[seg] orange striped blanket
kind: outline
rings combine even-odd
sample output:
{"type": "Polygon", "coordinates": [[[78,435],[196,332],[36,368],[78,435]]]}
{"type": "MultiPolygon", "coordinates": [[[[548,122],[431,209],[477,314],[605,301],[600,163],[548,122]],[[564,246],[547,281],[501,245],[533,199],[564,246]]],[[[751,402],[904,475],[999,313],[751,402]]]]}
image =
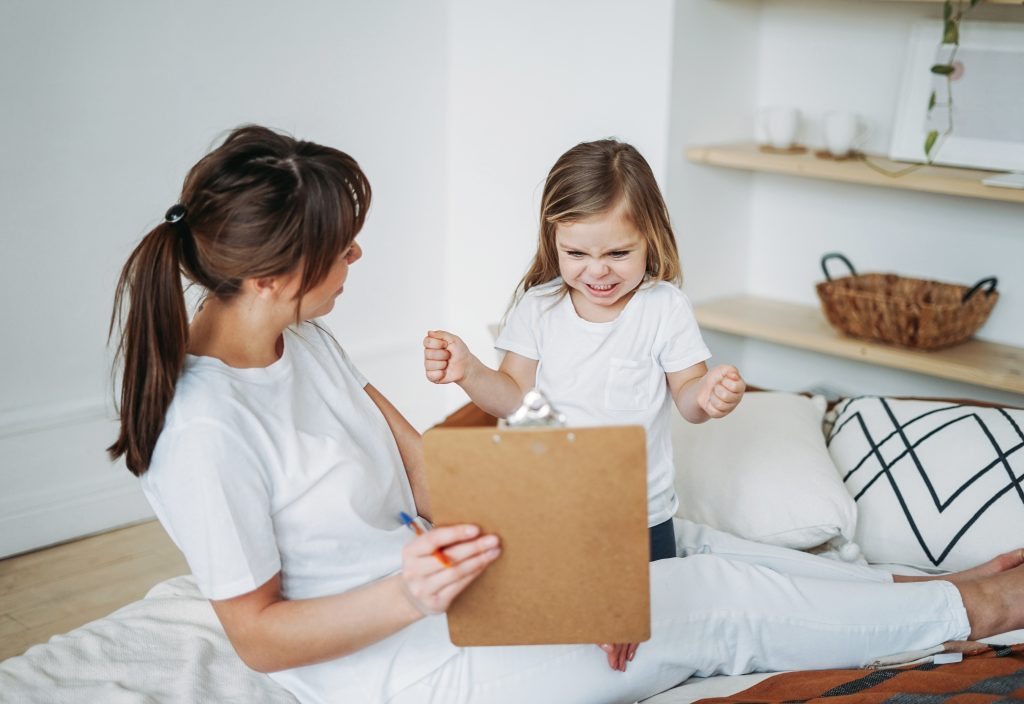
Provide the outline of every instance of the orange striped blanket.
{"type": "Polygon", "coordinates": [[[775,675],[752,687],[732,696],[702,699],[696,704],[773,704],[787,702],[827,702],[831,704],[975,704],[1006,701],[1024,701],[1024,644],[1009,646],[983,646],[966,653],[962,662],[943,664],[929,663],[897,669],[859,669],[794,672],[775,675]]]}

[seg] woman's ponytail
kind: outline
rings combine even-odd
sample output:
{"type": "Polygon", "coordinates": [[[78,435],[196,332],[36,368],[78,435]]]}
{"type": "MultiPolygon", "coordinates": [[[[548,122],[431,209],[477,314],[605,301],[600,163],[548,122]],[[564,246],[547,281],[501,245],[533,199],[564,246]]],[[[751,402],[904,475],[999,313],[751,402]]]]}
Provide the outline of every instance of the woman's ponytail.
{"type": "Polygon", "coordinates": [[[124,455],[128,469],[138,477],[147,470],[180,374],[183,368],[188,338],[188,322],[181,277],[182,230],[168,218],[146,235],[130,256],[121,273],[117,286],[109,333],[113,336],[115,325],[121,334],[116,353],[123,365],[123,376],[120,394],[120,430],[118,438],[107,450],[113,460],[124,455]]]}

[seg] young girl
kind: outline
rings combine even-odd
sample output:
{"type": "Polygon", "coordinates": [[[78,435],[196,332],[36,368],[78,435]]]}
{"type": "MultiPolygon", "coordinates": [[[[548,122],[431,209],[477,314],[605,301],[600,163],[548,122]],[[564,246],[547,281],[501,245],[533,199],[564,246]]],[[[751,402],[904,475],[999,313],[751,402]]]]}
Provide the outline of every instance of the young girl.
{"type": "MultiPolygon", "coordinates": [[[[514,297],[514,304],[495,346],[506,353],[497,372],[485,366],[458,337],[443,331],[431,331],[424,341],[427,378],[436,383],[458,382],[476,404],[492,415],[509,416],[530,388],[538,387],[574,426],[635,424],[645,426],[647,441],[648,517],[651,561],[677,556],[672,518],[678,507],[670,432],[670,404],[689,422],[700,423],[729,414],[739,403],[746,385],[733,365],[720,365],[709,371],[704,361],[711,356],[701,337],[691,306],[682,291],[678,252],[666,206],[649,165],[635,148],[612,139],[579,144],[561,156],[548,174],[542,198],[538,250],[514,297]]],[[[606,647],[612,667],[624,668],[637,646],[606,647]]]]}
{"type": "Polygon", "coordinates": [[[1024,624],[1024,572],[1016,570],[970,582],[935,581],[894,587],[888,575],[791,551],[770,549],[687,523],[680,541],[702,554],[652,565],[652,640],[626,674],[609,670],[592,646],[456,648],[449,641],[443,611],[501,553],[497,538],[469,525],[443,526],[411,540],[399,512],[430,516],[423,485],[420,438],[396,410],[355,368],[335,339],[314,319],[330,311],[362,249],[355,241],[370,204],[371,188],[354,159],[339,151],[250,126],[236,130],[190,171],[179,199],[129,257],[118,288],[116,311],[124,304],[121,430],[110,454],[124,457],[168,533],[180,548],[237,652],[249,666],[268,673],[305,704],[327,702],[453,703],[634,702],[699,674],[857,665],[868,658],[1024,624]],[[202,307],[189,322],[181,285],[181,273],[207,292],[202,307]],[[433,555],[440,548],[452,566],[447,567],[433,555]]]}
{"type": "Polygon", "coordinates": [[[458,337],[443,331],[432,331],[424,341],[427,378],[436,383],[457,382],[477,405],[492,415],[506,416],[517,407],[526,391],[537,386],[573,425],[643,424],[647,433],[648,515],[652,561],[676,556],[672,519],[677,509],[670,432],[670,405],[690,422],[700,423],[729,414],[740,401],[746,385],[732,365],[705,366],[710,354],[701,337],[689,301],[679,288],[681,277],[676,244],[665,205],[649,165],[634,147],[612,140],[579,144],[560,157],[547,177],[542,200],[538,250],[514,297],[514,304],[495,346],[506,353],[498,371],[486,367],[458,337]]]}

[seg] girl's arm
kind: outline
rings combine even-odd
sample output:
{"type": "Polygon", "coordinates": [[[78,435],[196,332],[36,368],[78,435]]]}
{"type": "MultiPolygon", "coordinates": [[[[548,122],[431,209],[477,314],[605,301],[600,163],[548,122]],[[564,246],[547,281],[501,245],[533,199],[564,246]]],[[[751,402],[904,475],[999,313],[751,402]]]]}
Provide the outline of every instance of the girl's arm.
{"type": "Polygon", "coordinates": [[[396,441],[412,490],[418,514],[431,521],[431,509],[424,472],[424,455],[421,435],[390,402],[372,384],[367,384],[365,390],[383,414],[396,441]]]}
{"type": "Polygon", "coordinates": [[[719,365],[708,371],[706,364],[701,362],[686,369],[666,374],[670,392],[677,408],[682,416],[691,423],[702,423],[711,418],[721,418],[730,413],[739,403],[747,385],[733,365],[719,365]]]}
{"type": "Polygon", "coordinates": [[[345,593],[312,599],[287,600],[282,597],[280,572],[252,593],[211,603],[235,650],[249,667],[260,672],[271,672],[320,662],[345,656],[381,640],[429,614],[445,612],[454,597],[479,575],[500,553],[497,536],[480,536],[477,526],[458,525],[438,528],[413,539],[403,550],[403,567],[400,573],[345,593]],[[454,565],[445,568],[432,554],[441,547],[454,565]]]}
{"type": "Polygon", "coordinates": [[[499,417],[508,416],[519,407],[525,394],[534,386],[538,362],[512,352],[507,352],[498,371],[487,367],[473,354],[459,337],[444,331],[431,331],[424,340],[426,376],[429,380],[438,384],[455,382],[459,384],[474,403],[487,413],[499,417]]]}

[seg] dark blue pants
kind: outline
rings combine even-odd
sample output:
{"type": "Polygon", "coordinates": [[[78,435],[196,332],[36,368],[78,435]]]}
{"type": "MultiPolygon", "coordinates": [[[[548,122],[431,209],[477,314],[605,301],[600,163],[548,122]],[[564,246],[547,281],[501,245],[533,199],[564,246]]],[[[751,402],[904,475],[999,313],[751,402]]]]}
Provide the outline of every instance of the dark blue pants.
{"type": "Polygon", "coordinates": [[[673,557],[676,557],[676,544],[673,523],[671,518],[664,522],[655,526],[649,527],[650,551],[650,562],[673,557]]]}

